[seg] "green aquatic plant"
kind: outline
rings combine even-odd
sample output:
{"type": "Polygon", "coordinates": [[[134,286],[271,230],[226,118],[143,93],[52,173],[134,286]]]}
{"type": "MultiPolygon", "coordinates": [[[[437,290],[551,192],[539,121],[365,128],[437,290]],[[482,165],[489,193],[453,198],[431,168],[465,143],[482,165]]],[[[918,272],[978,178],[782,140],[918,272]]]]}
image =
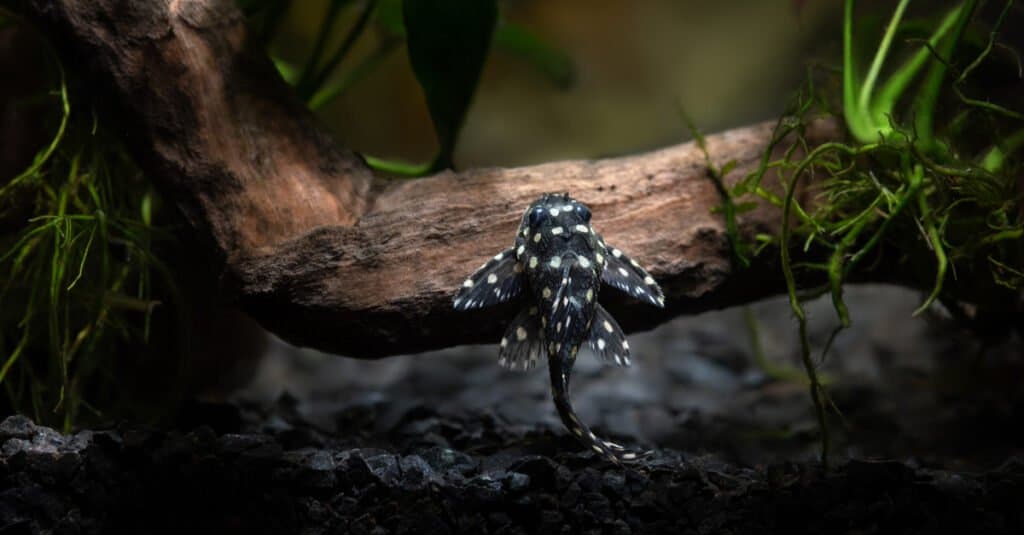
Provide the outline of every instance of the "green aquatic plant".
{"type": "Polygon", "coordinates": [[[116,393],[128,391],[113,363],[117,348],[144,343],[150,336],[154,311],[162,302],[154,297],[155,286],[168,296],[175,296],[172,274],[154,250],[168,236],[155,222],[160,203],[156,194],[113,137],[106,133],[89,107],[76,108],[60,62],[50,53],[54,88],[36,99],[51,104],[54,120],[52,139],[36,154],[31,164],[0,187],[0,220],[10,221],[0,238],[0,383],[10,409],[33,415],[36,420],[69,429],[81,420],[83,408],[94,418],[102,418],[121,396],[116,393]]]}
{"type": "MultiPolygon", "coordinates": [[[[985,32],[976,0],[961,1],[931,24],[927,37],[898,40],[911,34],[902,22],[910,1],[901,0],[895,8],[863,77],[857,70],[856,52],[865,36],[856,31],[853,0],[846,0],[844,9],[841,114],[830,105],[835,100],[811,83],[776,126],[775,133],[758,169],[741,180],[728,194],[730,204],[738,207],[740,197],[752,196],[781,207],[782,229],[778,236],[758,235],[755,251],[772,244],[778,253],[792,311],[798,323],[802,359],[821,433],[821,459],[827,465],[830,445],[826,414],[829,401],[817,371],[838,333],[852,323],[842,292],[847,281],[883,271],[880,279],[919,286],[927,293],[915,315],[940,302],[957,318],[991,330],[994,318],[1003,332],[1014,326],[1014,303],[1024,286],[1024,213],[1018,176],[1023,172],[1019,151],[1024,140],[1024,115],[1013,109],[1021,100],[1005,104],[967,95],[989,89],[978,73],[983,65],[987,70],[1012,68],[1017,57],[1003,46],[1004,57],[993,57],[999,33],[1013,2],[1006,2],[985,32]],[[804,301],[829,293],[839,322],[816,363],[811,354],[804,301]],[[815,117],[840,114],[847,127],[850,139],[811,147],[804,136],[815,117]],[[802,180],[813,202],[796,198],[802,180]],[[772,176],[780,182],[781,198],[766,181],[772,176]],[[890,67],[890,57],[906,56],[901,65],[890,67]]],[[[747,251],[733,245],[738,258],[747,251]]],[[[726,206],[726,219],[736,217],[726,206]]]]}

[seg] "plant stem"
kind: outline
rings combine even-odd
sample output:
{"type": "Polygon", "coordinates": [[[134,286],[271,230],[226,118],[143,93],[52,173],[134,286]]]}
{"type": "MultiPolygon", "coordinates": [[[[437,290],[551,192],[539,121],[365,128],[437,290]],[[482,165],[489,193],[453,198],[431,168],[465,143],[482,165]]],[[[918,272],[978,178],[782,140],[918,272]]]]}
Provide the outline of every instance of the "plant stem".
{"type": "Polygon", "coordinates": [[[952,60],[952,53],[960,41],[967,24],[972,16],[977,4],[976,0],[967,0],[958,8],[954,10],[957,14],[952,30],[952,34],[938,43],[935,48],[936,56],[933,60],[916,99],[915,114],[915,131],[918,143],[923,151],[931,153],[935,145],[934,136],[934,116],[939,93],[949,65],[952,60]]]}
{"type": "Polygon", "coordinates": [[[858,109],[860,113],[868,113],[871,98],[879,73],[891,46],[895,34],[906,8],[910,0],[900,0],[887,27],[865,79],[858,100],[858,109]]]}
{"type": "Polygon", "coordinates": [[[300,91],[300,95],[307,100],[320,88],[342,60],[347,56],[354,44],[362,34],[365,29],[377,3],[376,0],[368,0],[354,25],[339,48],[323,68],[312,79],[309,84],[300,91]]]}
{"type": "Polygon", "coordinates": [[[925,45],[917,52],[902,66],[893,73],[874,99],[870,112],[871,121],[879,125],[883,125],[886,132],[891,130],[890,124],[892,114],[897,102],[914,78],[930,57],[928,46],[935,46],[949,30],[956,21],[959,14],[959,6],[948,13],[925,45]]]}
{"type": "Polygon", "coordinates": [[[304,91],[307,90],[317,66],[318,65],[328,38],[335,24],[338,14],[343,6],[349,2],[346,0],[332,0],[327,7],[326,13],[322,22],[311,53],[304,67],[296,85],[304,91]]]}

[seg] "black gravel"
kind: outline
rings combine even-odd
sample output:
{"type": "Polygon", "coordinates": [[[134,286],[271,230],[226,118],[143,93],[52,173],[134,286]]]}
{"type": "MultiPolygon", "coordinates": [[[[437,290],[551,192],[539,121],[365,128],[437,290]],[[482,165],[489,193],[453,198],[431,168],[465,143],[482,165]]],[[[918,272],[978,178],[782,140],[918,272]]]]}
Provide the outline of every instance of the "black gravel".
{"type": "Polygon", "coordinates": [[[286,399],[273,414],[240,413],[238,430],[213,430],[225,422],[168,432],[126,428],[63,435],[16,415],[0,423],[0,523],[3,533],[523,533],[1019,533],[1024,521],[1024,461],[1013,459],[988,472],[972,474],[930,469],[895,461],[850,461],[826,474],[814,465],[786,463],[748,468],[662,450],[631,469],[621,469],[575,447],[569,439],[542,429],[511,434],[492,416],[441,415],[424,408],[413,408],[384,438],[392,447],[381,448],[361,439],[339,439],[292,420],[286,399]],[[273,421],[260,432],[247,431],[245,421],[273,421]]]}
{"type": "MultiPolygon", "coordinates": [[[[603,368],[584,356],[574,373],[574,402],[580,415],[601,436],[655,453],[625,470],[583,450],[562,428],[550,404],[545,374],[511,374],[497,367],[493,345],[367,362],[321,355],[276,343],[246,389],[227,402],[196,402],[182,411],[177,424],[156,430],[129,424],[66,436],[14,415],[0,423],[0,533],[814,533],[1024,533],[1024,390],[1019,387],[1024,368],[1020,339],[989,347],[959,341],[949,328],[910,318],[920,296],[883,288],[848,291],[855,326],[839,336],[821,369],[837,411],[830,412],[834,466],[826,473],[816,460],[819,442],[785,301],[776,300],[751,307],[760,324],[767,364],[755,362],[740,309],[682,319],[650,333],[631,335],[637,364],[630,370],[603,368]]],[[[836,323],[828,302],[809,307],[815,358],[836,323]]]]}

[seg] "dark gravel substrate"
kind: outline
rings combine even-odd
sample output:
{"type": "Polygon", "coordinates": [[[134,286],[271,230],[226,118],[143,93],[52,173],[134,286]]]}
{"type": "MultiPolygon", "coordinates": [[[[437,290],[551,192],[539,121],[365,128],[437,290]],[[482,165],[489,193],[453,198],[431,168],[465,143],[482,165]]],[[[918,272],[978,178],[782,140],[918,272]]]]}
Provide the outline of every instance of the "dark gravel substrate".
{"type": "MultiPolygon", "coordinates": [[[[921,297],[889,288],[851,288],[846,297],[856,323],[838,337],[821,369],[838,412],[830,413],[835,468],[825,474],[815,460],[819,443],[787,304],[779,298],[749,308],[759,324],[766,363],[755,360],[743,310],[737,309],[677,320],[649,333],[631,335],[636,365],[628,370],[602,367],[585,355],[574,370],[573,400],[580,415],[601,436],[656,452],[628,471],[614,466],[581,449],[567,434],[552,410],[546,373],[514,374],[497,367],[494,346],[467,347],[371,362],[322,355],[275,343],[247,387],[228,402],[197,403],[184,410],[177,424],[157,431],[127,425],[65,436],[15,415],[0,423],[0,533],[787,533],[1024,533],[1024,360],[1019,339],[988,348],[961,342],[950,328],[910,318],[921,297]]],[[[808,307],[816,360],[836,321],[827,300],[808,307]]]]}
{"type": "MultiPolygon", "coordinates": [[[[263,432],[240,433],[251,416],[230,407],[204,407],[201,413],[220,416],[187,432],[152,432],[127,428],[65,436],[16,415],[0,425],[0,523],[3,533],[300,533],[868,533],[1020,533],[1024,518],[1024,462],[1014,459],[987,473],[971,474],[928,469],[901,462],[848,461],[828,474],[808,465],[786,463],[746,469],[707,458],[689,458],[663,450],[630,470],[616,468],[546,430],[520,429],[514,432],[492,416],[441,416],[423,408],[409,410],[386,438],[394,448],[378,449],[361,439],[339,440],[290,421],[286,402],[278,415],[269,415],[263,432]]],[[[336,416],[352,425],[369,415],[350,410],[336,416]]]]}

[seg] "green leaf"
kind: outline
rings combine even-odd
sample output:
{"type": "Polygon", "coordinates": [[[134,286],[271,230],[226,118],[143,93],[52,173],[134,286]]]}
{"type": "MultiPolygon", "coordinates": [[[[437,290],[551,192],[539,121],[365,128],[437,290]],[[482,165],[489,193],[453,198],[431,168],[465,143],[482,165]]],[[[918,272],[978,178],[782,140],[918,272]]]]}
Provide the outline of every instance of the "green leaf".
{"type": "Polygon", "coordinates": [[[363,155],[364,159],[371,168],[375,170],[394,175],[404,177],[417,177],[425,175],[431,171],[431,163],[419,164],[406,162],[375,157],[368,155],[363,155]]]}
{"type": "Polygon", "coordinates": [[[409,57],[415,75],[424,92],[440,147],[431,169],[436,170],[452,167],[452,157],[456,140],[481,74],[497,20],[496,0],[404,0],[402,5],[409,57]]]}
{"type": "Polygon", "coordinates": [[[570,88],[575,80],[574,66],[570,58],[563,52],[555,48],[527,30],[517,25],[505,23],[498,27],[494,36],[494,42],[495,46],[528,62],[538,69],[560,89],[570,88]]]}
{"type": "Polygon", "coordinates": [[[281,77],[290,85],[295,85],[298,81],[300,74],[301,74],[298,68],[292,63],[279,57],[271,56],[271,60],[281,77]]]}
{"type": "Polygon", "coordinates": [[[737,161],[733,159],[726,162],[720,170],[720,174],[723,178],[728,175],[735,169],[737,165],[737,161]]]}

